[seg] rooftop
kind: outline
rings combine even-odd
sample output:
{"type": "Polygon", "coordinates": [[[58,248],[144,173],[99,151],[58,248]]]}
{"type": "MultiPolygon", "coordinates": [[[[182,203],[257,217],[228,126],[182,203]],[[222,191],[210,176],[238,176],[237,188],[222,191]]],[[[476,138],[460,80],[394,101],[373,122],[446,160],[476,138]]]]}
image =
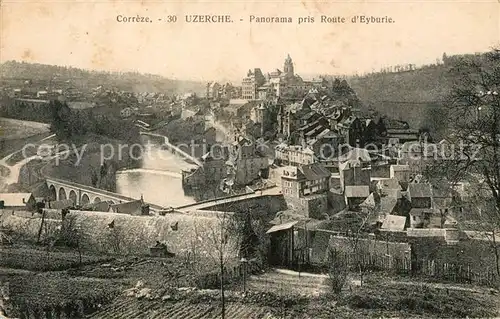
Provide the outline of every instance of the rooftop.
{"type": "Polygon", "coordinates": [[[312,163],[314,164],[303,165],[300,169],[304,175],[307,180],[316,180],[330,177],[331,173],[324,166],[319,163],[312,163]]]}
{"type": "Polygon", "coordinates": [[[406,217],[404,216],[391,215],[387,215],[383,223],[381,228],[385,230],[398,231],[403,231],[405,227],[406,221],[406,217]]]}
{"type": "Polygon", "coordinates": [[[432,197],[432,188],[430,184],[426,183],[410,183],[408,186],[408,193],[411,199],[412,198],[428,198],[432,197]]]}
{"type": "Polygon", "coordinates": [[[0,201],[3,201],[5,207],[14,206],[25,206],[28,201],[32,195],[31,193],[1,193],[0,196],[0,201]]]}
{"type": "Polygon", "coordinates": [[[365,198],[369,196],[370,195],[369,186],[362,185],[360,186],[346,186],[345,189],[345,196],[349,198],[365,198]]]}

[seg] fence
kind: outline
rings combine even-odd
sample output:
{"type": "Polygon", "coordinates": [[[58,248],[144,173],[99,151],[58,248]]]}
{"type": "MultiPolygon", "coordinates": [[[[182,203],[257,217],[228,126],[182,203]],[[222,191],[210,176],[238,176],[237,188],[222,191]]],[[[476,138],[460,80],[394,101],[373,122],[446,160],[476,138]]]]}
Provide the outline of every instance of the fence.
{"type": "MultiPolygon", "coordinates": [[[[333,249],[341,253],[340,256],[351,269],[359,271],[360,266],[364,271],[388,271],[393,273],[424,277],[430,279],[449,281],[460,283],[466,283],[493,286],[500,284],[500,277],[496,272],[495,264],[488,262],[474,262],[472,258],[464,259],[447,252],[446,247],[438,246],[437,254],[422,255],[422,246],[416,255],[413,245],[408,244],[367,239],[358,239],[356,254],[353,250],[353,243],[354,239],[342,236],[330,235],[327,248],[323,237],[319,243],[324,249],[317,249],[313,242],[313,259],[323,268],[328,265],[328,250],[333,249]],[[318,259],[318,255],[326,256],[318,259]]],[[[307,259],[303,258],[303,252],[297,251],[294,257],[303,262],[307,263],[307,259]]],[[[315,240],[320,238],[316,235],[315,240]]],[[[485,260],[484,255],[481,260],[485,260]]]]}
{"type": "Polygon", "coordinates": [[[498,284],[500,279],[495,269],[487,267],[484,269],[474,269],[471,264],[455,263],[444,262],[436,259],[424,259],[415,261],[415,270],[412,274],[438,279],[461,283],[472,283],[482,285],[493,286],[498,284]]]}
{"type": "Polygon", "coordinates": [[[412,269],[411,260],[409,257],[398,257],[386,254],[384,255],[377,255],[379,254],[361,252],[357,253],[350,253],[342,252],[338,255],[349,268],[355,271],[359,271],[359,267],[365,271],[393,271],[399,273],[410,274],[412,269]]]}

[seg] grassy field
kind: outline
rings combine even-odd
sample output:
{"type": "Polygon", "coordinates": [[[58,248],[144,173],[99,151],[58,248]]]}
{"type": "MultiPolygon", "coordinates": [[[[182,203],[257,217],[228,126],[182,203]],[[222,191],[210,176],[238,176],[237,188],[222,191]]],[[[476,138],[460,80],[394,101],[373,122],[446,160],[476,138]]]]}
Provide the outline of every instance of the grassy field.
{"type": "Polygon", "coordinates": [[[49,132],[49,125],[42,123],[18,120],[5,118],[0,118],[0,140],[10,140],[26,138],[30,136],[36,135],[49,132]]]}
{"type": "Polygon", "coordinates": [[[10,298],[13,307],[17,309],[15,316],[20,316],[28,314],[38,314],[39,318],[45,318],[40,313],[65,313],[67,317],[73,318],[94,312],[98,305],[105,305],[109,303],[124,290],[134,286],[140,281],[145,282],[154,289],[160,289],[164,287],[171,287],[194,286],[196,277],[191,274],[187,266],[182,259],[175,258],[169,259],[141,257],[125,257],[83,254],[81,265],[79,261],[79,255],[77,251],[63,248],[52,248],[49,252],[45,247],[24,245],[4,246],[0,250],[0,283],[9,282],[10,298]]]}
{"type": "MultiPolygon", "coordinates": [[[[87,315],[91,318],[169,318],[176,319],[199,318],[219,318],[221,310],[219,290],[202,290],[194,288],[198,273],[194,274],[186,260],[179,257],[170,258],[102,256],[83,254],[82,265],[78,266],[78,254],[74,251],[56,247],[48,254],[43,247],[20,245],[11,247],[3,247],[0,251],[0,283],[9,282],[10,298],[18,312],[37,314],[39,318],[50,318],[44,314],[62,313],[71,318],[87,315]]],[[[347,285],[341,295],[330,294],[327,278],[286,272],[270,271],[248,277],[245,293],[241,281],[226,286],[226,318],[257,318],[261,319],[284,318],[373,318],[389,317],[410,318],[477,318],[494,317],[499,315],[500,296],[498,290],[471,286],[420,282],[407,277],[393,277],[376,273],[368,274],[363,285],[347,285]]]]}
{"type": "Polygon", "coordinates": [[[85,265],[101,263],[110,260],[110,257],[100,256],[82,255],[82,264],[80,264],[79,256],[77,252],[59,251],[52,249],[48,251],[44,249],[33,249],[25,247],[3,247],[0,251],[0,267],[37,271],[50,271],[65,270],[85,265]]]}

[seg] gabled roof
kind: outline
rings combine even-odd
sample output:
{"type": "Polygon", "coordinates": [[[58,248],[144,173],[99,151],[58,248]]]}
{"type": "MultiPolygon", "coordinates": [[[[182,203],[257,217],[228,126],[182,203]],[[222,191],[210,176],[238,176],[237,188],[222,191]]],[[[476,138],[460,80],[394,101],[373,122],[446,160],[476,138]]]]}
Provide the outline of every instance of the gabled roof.
{"type": "Polygon", "coordinates": [[[349,198],[365,198],[369,196],[370,195],[369,186],[362,185],[360,186],[346,186],[345,189],[345,196],[349,198]]]}
{"type": "Polygon", "coordinates": [[[292,227],[298,223],[298,221],[294,221],[290,222],[273,226],[265,233],[267,234],[280,231],[283,230],[291,229],[292,227]]]}
{"type": "Polygon", "coordinates": [[[324,178],[327,178],[331,176],[331,174],[322,164],[318,163],[314,163],[312,164],[304,165],[299,168],[307,180],[316,180],[324,178]]]}
{"type": "Polygon", "coordinates": [[[386,213],[392,213],[394,210],[398,202],[398,198],[390,196],[382,196],[380,199],[380,211],[386,213]]]}
{"type": "Polygon", "coordinates": [[[379,200],[378,196],[376,199],[375,194],[376,193],[371,193],[360,205],[360,207],[375,208],[377,205],[379,201],[379,200]]]}
{"type": "Polygon", "coordinates": [[[48,203],[48,208],[55,209],[65,209],[70,208],[74,206],[74,204],[73,200],[69,199],[64,199],[66,200],[52,201],[48,203]]]}
{"type": "Polygon", "coordinates": [[[381,229],[395,231],[403,231],[405,227],[406,221],[406,217],[404,216],[391,215],[387,215],[381,227],[381,229]]]}
{"type": "Polygon", "coordinates": [[[382,192],[385,196],[383,197],[388,197],[398,199],[402,198],[402,190],[400,189],[383,189],[382,192]]]}
{"type": "Polygon", "coordinates": [[[142,210],[143,202],[142,200],[134,200],[136,201],[131,201],[129,202],[112,205],[111,206],[113,212],[118,213],[129,214],[134,215],[138,215],[142,214],[142,210]]]}
{"type": "Polygon", "coordinates": [[[106,201],[102,201],[98,203],[94,203],[86,205],[82,208],[85,210],[103,212],[109,212],[111,208],[112,204],[110,202],[106,201]]]}
{"type": "Polygon", "coordinates": [[[14,206],[12,207],[19,206],[25,206],[26,204],[29,200],[32,195],[31,193],[1,193],[0,196],[0,201],[3,201],[5,207],[14,206]]]}
{"type": "Polygon", "coordinates": [[[432,197],[432,188],[430,184],[426,183],[411,183],[408,185],[408,189],[407,191],[410,198],[428,198],[432,197]]]}

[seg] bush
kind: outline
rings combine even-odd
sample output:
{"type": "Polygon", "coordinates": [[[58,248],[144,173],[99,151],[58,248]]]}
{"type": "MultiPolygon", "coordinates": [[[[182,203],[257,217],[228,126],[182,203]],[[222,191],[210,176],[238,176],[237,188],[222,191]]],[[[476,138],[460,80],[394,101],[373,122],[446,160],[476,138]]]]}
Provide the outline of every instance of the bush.
{"type": "Polygon", "coordinates": [[[340,293],[347,282],[348,268],[347,262],[344,254],[336,249],[330,249],[328,253],[329,265],[329,272],[328,270],[329,277],[328,281],[334,293],[340,293]]]}

